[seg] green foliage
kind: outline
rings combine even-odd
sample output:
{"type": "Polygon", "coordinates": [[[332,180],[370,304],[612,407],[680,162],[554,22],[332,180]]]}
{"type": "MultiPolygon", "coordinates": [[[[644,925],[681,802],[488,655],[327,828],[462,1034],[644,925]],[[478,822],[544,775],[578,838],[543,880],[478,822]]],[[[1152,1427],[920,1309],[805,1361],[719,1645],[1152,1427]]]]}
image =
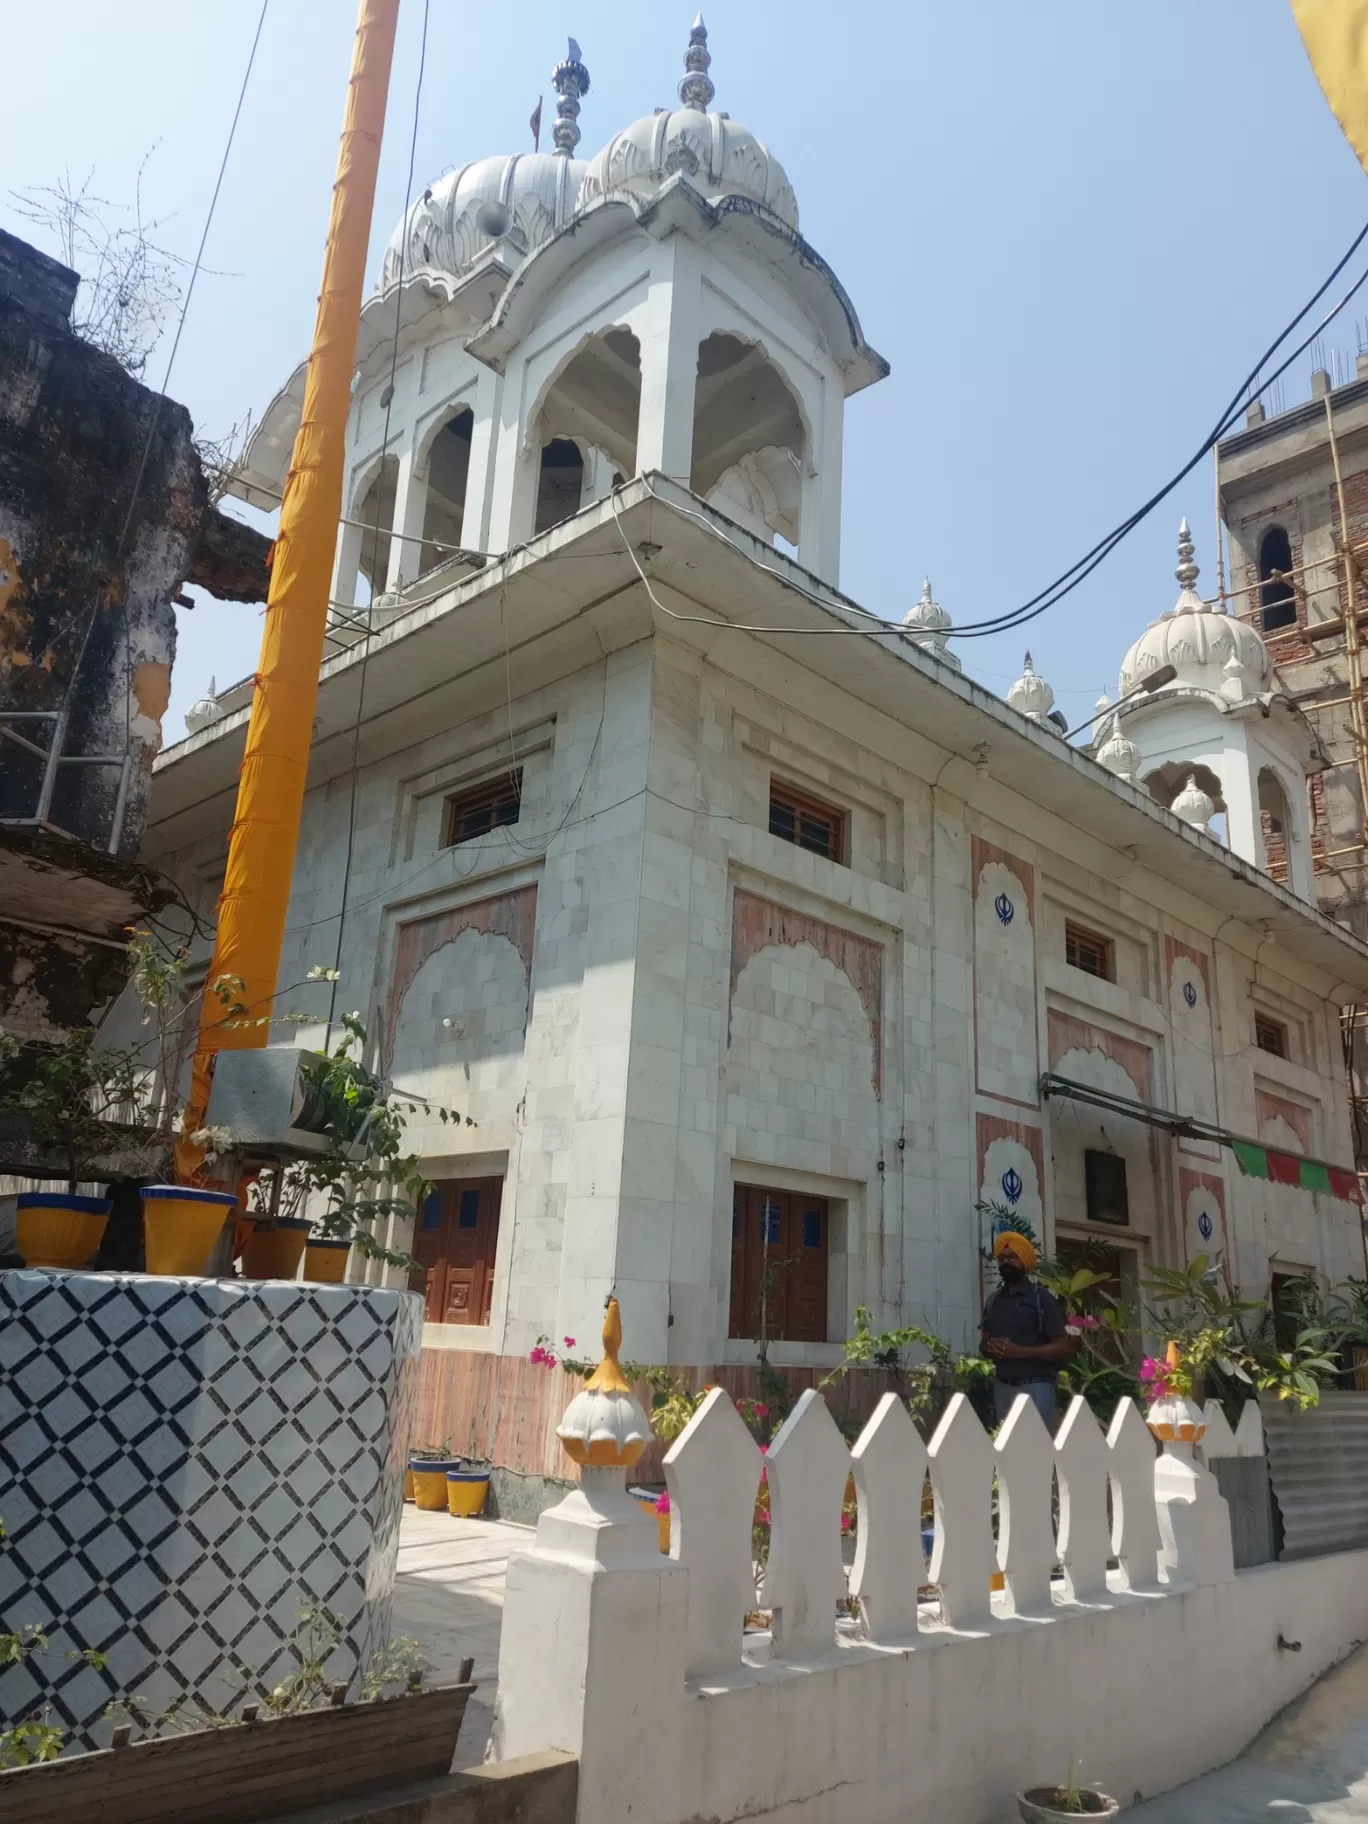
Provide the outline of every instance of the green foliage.
{"type": "Polygon", "coordinates": [[[974,1354],[958,1354],[945,1341],[917,1324],[875,1334],[869,1309],[861,1305],[856,1308],[854,1331],[844,1344],[842,1361],[820,1382],[823,1387],[833,1384],[857,1367],[888,1372],[911,1417],[918,1419],[929,1409],[936,1391],[974,1391],[976,1385],[986,1384],[994,1376],[994,1364],[974,1354]]]}
{"type": "Polygon", "coordinates": [[[98,1050],[93,1029],[77,1028],[58,1045],[20,1048],[10,1034],[0,1053],[0,1064],[9,1064],[0,1078],[0,1112],[21,1118],[31,1139],[42,1147],[57,1150],[65,1159],[70,1193],[85,1175],[84,1164],[127,1143],[129,1118],[139,1122],[147,1119],[146,1095],[132,1050],[98,1050]],[[19,1075],[13,1067],[22,1056],[27,1066],[19,1075]]]}
{"type": "MultiPolygon", "coordinates": [[[[50,1710],[45,1706],[42,1710],[0,1729],[0,1770],[55,1760],[60,1756],[64,1740],[61,1729],[50,1721],[50,1710]]],[[[17,1631],[0,1632],[0,1667],[16,1665],[31,1657],[51,1655],[50,1641],[42,1628],[35,1623],[25,1623],[17,1631]]],[[[94,1650],[70,1650],[64,1657],[81,1661],[97,1669],[104,1669],[106,1656],[94,1650]]],[[[5,1537],[3,1523],[0,1523],[0,1541],[5,1537]]]]}

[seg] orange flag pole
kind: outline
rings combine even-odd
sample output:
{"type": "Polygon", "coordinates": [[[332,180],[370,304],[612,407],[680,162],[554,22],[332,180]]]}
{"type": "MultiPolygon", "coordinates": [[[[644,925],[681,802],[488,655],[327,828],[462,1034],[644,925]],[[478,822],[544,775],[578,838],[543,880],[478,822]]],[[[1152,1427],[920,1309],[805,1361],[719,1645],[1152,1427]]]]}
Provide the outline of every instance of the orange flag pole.
{"type": "Polygon", "coordinates": [[[203,1153],[188,1137],[204,1124],[216,1050],[265,1045],[276,986],[308,766],[338,524],[342,513],[345,438],[399,0],[361,0],[315,327],[302,409],[275,542],[266,616],[213,955],[207,980],[177,1169],[183,1181],[195,1175],[203,1153]],[[228,1005],[213,986],[225,977],[235,986],[228,1005]]]}

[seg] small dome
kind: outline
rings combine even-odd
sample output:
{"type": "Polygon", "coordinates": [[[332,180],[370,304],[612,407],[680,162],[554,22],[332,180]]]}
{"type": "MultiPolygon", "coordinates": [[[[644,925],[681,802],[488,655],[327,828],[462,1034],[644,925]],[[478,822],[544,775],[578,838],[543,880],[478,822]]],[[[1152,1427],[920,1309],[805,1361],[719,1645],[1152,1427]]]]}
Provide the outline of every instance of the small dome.
{"type": "Polygon", "coordinates": [[[1259,691],[1271,687],[1274,664],[1256,628],[1203,603],[1193,588],[1200,570],[1193,560],[1194,545],[1185,518],[1179,531],[1179,563],[1175,572],[1181,590],[1174,608],[1157,619],[1131,647],[1122,664],[1117,687],[1121,696],[1136,689],[1150,673],[1169,663],[1177,669],[1176,685],[1200,688],[1215,696],[1230,695],[1228,664],[1233,658],[1236,670],[1259,691]]]}
{"type": "Polygon", "coordinates": [[[1111,720],[1109,732],[1106,739],[1097,750],[1094,756],[1098,763],[1116,776],[1128,780],[1133,780],[1141,764],[1141,754],[1139,748],[1122,734],[1119,717],[1114,715],[1111,720]]]}
{"type": "Polygon", "coordinates": [[[1053,688],[1035,672],[1030,652],[1025,653],[1022,676],[1008,689],[1006,701],[1026,718],[1044,724],[1049,718],[1054,702],[1053,688]]]}
{"type": "Polygon", "coordinates": [[[903,618],[902,625],[906,633],[918,647],[959,670],[960,660],[946,650],[947,642],[953,630],[953,623],[947,611],[933,599],[931,581],[925,578],[921,596],[903,618]]]}
{"type": "Polygon", "coordinates": [[[185,713],[185,723],[188,734],[196,734],[216,720],[224,713],[217,702],[216,693],[216,679],[211,676],[206,694],[190,706],[185,713]]]}
{"type": "Polygon", "coordinates": [[[1190,774],[1183,789],[1173,800],[1170,808],[1181,820],[1198,829],[1206,830],[1216,811],[1215,801],[1198,784],[1195,774],[1190,774]]]}
{"type": "Polygon", "coordinates": [[[589,163],[581,192],[582,207],[611,194],[627,192],[647,199],[652,196],[672,177],[681,172],[712,201],[735,194],[758,202],[796,231],[798,224],[797,201],[784,169],[760,139],[724,114],[706,112],[715,91],[708,72],[707,32],[700,15],[693,26],[685,59],[686,74],[678,88],[683,107],[674,111],[663,110],[639,120],[615,135],[589,163]]]}
{"type": "Polygon", "coordinates": [[[437,178],[414,203],[392,237],[383,258],[381,290],[399,281],[401,262],[404,276],[431,271],[458,278],[489,248],[499,243],[520,259],[556,234],[575,213],[587,167],[582,162],[555,152],[486,157],[437,178]]]}

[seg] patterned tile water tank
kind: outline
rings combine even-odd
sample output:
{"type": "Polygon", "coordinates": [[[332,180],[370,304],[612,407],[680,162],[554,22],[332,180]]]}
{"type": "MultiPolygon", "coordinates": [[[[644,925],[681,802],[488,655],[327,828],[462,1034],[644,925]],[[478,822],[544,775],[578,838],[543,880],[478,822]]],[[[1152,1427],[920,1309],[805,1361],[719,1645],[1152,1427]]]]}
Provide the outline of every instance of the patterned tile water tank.
{"type": "Polygon", "coordinates": [[[0,1671],[0,1725],[46,1706],[75,1746],[107,1741],[104,1712],[111,1699],[134,1694],[155,1711],[189,1692],[221,1711],[270,1686],[291,1669],[300,1609],[323,1605],[339,1619],[343,1641],[330,1676],[355,1681],[374,1646],[387,1637],[421,1330],[421,1301],[406,1292],[378,1288],[22,1270],[0,1273],[0,1611],[6,1631],[34,1623],[48,1636],[48,1648],[0,1671]]]}

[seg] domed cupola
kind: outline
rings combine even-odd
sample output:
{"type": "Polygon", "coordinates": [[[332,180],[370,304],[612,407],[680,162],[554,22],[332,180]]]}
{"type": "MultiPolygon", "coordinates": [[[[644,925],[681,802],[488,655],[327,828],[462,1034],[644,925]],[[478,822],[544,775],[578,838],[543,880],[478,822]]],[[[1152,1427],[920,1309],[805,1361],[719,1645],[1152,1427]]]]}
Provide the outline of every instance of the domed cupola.
{"type": "Polygon", "coordinates": [[[1181,589],[1174,607],[1155,620],[1127,652],[1119,674],[1119,695],[1131,693],[1154,671],[1171,663],[1179,674],[1170,689],[1196,688],[1229,699],[1233,689],[1259,692],[1269,689],[1273,675],[1272,660],[1257,629],[1203,602],[1193,588],[1199,573],[1188,523],[1184,518],[1179,531],[1179,561],[1175,574],[1181,589]]]}
{"type": "Polygon", "coordinates": [[[930,579],[925,578],[921,596],[903,618],[902,625],[905,632],[915,645],[956,670],[961,670],[961,660],[947,649],[947,643],[953,631],[953,624],[950,615],[933,597],[930,579]]]}
{"type": "Polygon", "coordinates": [[[628,193],[649,200],[673,177],[681,174],[712,203],[735,195],[760,205],[796,232],[798,225],[797,201],[784,169],[760,139],[724,114],[707,112],[716,90],[708,74],[711,58],[707,48],[707,31],[700,13],[694,22],[685,59],[686,74],[679,84],[680,110],[661,110],[619,131],[588,164],[581,192],[581,208],[614,194],[628,193]]]}
{"type": "Polygon", "coordinates": [[[575,39],[568,40],[568,54],[551,74],[558,96],[554,152],[485,157],[442,175],[426,188],[395,231],[383,259],[380,286],[383,292],[403,277],[432,273],[459,280],[495,245],[518,262],[554,236],[576,213],[587,166],[572,156],[581,136],[578,120],[581,97],[589,91],[590,79],[575,39]]]}

